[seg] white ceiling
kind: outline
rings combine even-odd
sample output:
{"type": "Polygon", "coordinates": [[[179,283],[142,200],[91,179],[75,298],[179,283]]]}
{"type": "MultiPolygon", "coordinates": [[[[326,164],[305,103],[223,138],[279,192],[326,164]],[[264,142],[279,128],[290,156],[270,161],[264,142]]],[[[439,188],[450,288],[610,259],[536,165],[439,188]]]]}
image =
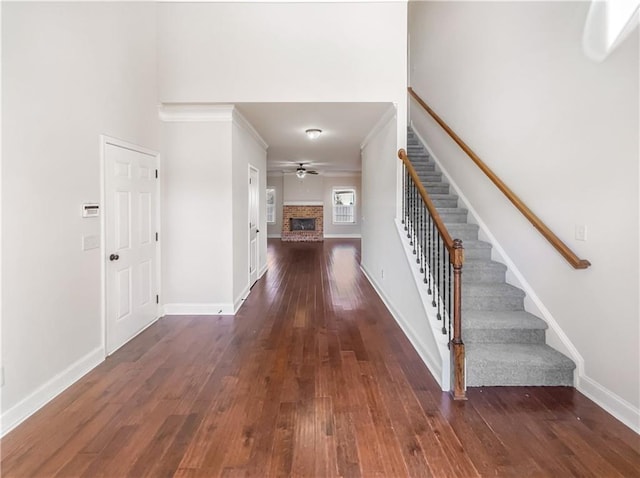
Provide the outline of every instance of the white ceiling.
{"type": "Polygon", "coordinates": [[[269,145],[267,152],[267,171],[295,171],[298,163],[306,163],[305,167],[323,172],[361,171],[360,145],[377,122],[390,107],[392,103],[239,103],[235,105],[269,145]],[[305,133],[305,129],[318,128],[324,131],[318,139],[310,140],[305,133]]]}

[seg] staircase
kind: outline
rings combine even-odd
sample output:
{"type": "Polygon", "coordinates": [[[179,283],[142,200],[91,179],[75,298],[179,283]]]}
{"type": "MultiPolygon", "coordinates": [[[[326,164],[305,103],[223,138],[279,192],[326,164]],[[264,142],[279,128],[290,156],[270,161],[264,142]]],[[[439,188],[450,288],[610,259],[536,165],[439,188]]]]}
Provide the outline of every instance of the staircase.
{"type": "Polygon", "coordinates": [[[545,332],[547,325],[544,321],[524,310],[525,292],[505,282],[506,267],[502,264],[491,260],[491,244],[478,240],[478,226],[467,221],[467,209],[458,207],[458,197],[450,192],[449,185],[444,181],[434,162],[411,129],[408,130],[407,154],[452,237],[463,240],[465,256],[462,278],[462,335],[466,348],[467,369],[466,374],[466,386],[516,386],[520,385],[573,386],[573,373],[575,366],[572,360],[545,344],[545,332]]]}

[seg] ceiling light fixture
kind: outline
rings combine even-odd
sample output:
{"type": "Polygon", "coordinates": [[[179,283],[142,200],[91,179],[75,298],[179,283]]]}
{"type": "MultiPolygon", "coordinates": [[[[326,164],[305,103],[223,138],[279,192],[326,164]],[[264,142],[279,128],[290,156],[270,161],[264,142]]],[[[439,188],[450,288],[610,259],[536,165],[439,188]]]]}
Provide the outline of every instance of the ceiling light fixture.
{"type": "Polygon", "coordinates": [[[298,169],[296,173],[296,175],[299,179],[303,179],[305,177],[306,173],[307,172],[303,169],[298,169]]]}
{"type": "Polygon", "coordinates": [[[307,129],[305,132],[309,138],[310,139],[317,139],[320,135],[322,132],[322,130],[321,129],[313,128],[311,129],[307,129]]]}

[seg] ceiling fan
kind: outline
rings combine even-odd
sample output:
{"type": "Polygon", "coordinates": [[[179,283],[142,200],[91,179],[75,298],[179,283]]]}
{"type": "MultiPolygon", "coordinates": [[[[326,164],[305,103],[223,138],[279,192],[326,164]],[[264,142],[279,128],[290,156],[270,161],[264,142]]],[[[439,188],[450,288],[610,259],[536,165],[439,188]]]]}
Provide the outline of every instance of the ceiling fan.
{"type": "Polygon", "coordinates": [[[301,179],[305,177],[307,173],[308,174],[315,175],[319,174],[318,171],[314,170],[309,170],[304,167],[304,163],[298,163],[299,165],[297,169],[296,170],[296,176],[301,179]]]}

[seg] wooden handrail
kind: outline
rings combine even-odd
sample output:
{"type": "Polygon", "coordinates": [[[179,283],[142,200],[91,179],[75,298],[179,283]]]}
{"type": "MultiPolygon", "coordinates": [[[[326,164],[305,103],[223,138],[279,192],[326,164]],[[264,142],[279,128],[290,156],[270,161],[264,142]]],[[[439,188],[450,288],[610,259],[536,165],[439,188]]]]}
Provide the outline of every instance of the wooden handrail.
{"type": "Polygon", "coordinates": [[[592,264],[587,260],[581,259],[560,239],[534,214],[512,190],[489,168],[461,138],[433,111],[411,87],[408,87],[408,91],[418,104],[423,107],[474,162],[497,187],[528,220],[575,269],[587,269],[592,264]]]}
{"type": "Polygon", "coordinates": [[[410,161],[404,149],[400,149],[398,152],[398,156],[405,166],[423,201],[429,212],[436,227],[440,234],[452,260],[454,256],[454,242],[435,206],[425,189],[418,175],[410,161]]]}

